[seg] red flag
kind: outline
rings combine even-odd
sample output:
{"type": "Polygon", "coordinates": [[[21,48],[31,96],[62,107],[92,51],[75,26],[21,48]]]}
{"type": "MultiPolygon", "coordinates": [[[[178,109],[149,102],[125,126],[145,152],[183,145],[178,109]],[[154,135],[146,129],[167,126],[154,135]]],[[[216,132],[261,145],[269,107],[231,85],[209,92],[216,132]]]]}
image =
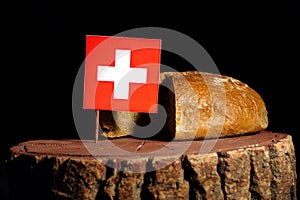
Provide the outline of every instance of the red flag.
{"type": "Polygon", "coordinates": [[[107,110],[127,111],[136,112],[148,112],[153,113],[157,112],[160,64],[160,55],[161,41],[157,39],[131,38],[119,37],[97,36],[89,35],[86,38],[85,80],[84,81],[84,109],[107,110]]]}

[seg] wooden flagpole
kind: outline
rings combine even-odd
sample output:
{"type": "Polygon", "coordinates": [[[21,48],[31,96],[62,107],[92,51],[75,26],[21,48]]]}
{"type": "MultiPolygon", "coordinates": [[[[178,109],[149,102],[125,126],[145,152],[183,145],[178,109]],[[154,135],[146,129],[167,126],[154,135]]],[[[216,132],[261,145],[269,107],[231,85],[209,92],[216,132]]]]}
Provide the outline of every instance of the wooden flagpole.
{"type": "Polygon", "coordinates": [[[98,143],[98,139],[99,129],[99,110],[96,110],[96,121],[95,136],[95,143],[98,143]]]}

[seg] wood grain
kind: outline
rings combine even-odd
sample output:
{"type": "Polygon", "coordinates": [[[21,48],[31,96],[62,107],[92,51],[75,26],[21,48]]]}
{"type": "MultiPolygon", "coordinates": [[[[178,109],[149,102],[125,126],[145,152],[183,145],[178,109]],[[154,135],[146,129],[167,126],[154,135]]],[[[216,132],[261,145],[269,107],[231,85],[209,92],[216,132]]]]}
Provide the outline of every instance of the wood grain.
{"type": "Polygon", "coordinates": [[[276,133],[264,131],[259,133],[216,140],[213,149],[207,154],[199,154],[199,150],[207,141],[180,141],[167,142],[146,140],[146,142],[135,138],[121,138],[113,140],[99,140],[97,144],[93,141],[67,140],[33,140],[21,143],[11,148],[11,158],[8,164],[11,195],[12,199],[80,199],[84,200],[107,199],[296,199],[296,161],[292,137],[283,133],[276,133]],[[112,151],[112,145],[123,151],[112,151]],[[143,144],[137,152],[136,148],[143,144]],[[184,147],[189,144],[188,148],[184,147]]]}

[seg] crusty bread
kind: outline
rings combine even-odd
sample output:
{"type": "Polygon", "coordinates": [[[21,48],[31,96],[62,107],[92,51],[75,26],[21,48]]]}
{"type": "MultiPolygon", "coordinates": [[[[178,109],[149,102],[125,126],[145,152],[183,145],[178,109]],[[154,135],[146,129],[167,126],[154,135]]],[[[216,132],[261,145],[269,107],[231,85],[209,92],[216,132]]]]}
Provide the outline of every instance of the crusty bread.
{"type": "MultiPolygon", "coordinates": [[[[227,76],[209,73],[204,73],[196,71],[190,71],[186,72],[163,72],[160,76],[159,103],[166,109],[167,115],[166,123],[158,134],[153,138],[166,139],[175,139],[179,140],[198,139],[222,137],[240,135],[260,131],[266,129],[268,125],[268,120],[266,107],[264,102],[260,95],[246,84],[236,79],[227,76]]],[[[100,125],[103,131],[104,136],[110,138],[120,137],[130,135],[146,137],[152,133],[141,132],[142,129],[137,129],[135,125],[144,126],[150,122],[149,114],[152,120],[151,123],[155,123],[156,118],[160,113],[156,114],[152,114],[129,112],[122,112],[100,111],[100,125]]],[[[157,120],[162,120],[158,117],[157,120]]]]}

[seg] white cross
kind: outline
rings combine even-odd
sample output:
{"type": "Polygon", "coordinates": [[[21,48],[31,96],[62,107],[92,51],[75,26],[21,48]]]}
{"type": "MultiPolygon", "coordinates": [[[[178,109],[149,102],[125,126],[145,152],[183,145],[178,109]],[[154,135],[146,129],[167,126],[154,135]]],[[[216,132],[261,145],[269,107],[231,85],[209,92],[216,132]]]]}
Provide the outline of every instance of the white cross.
{"type": "Polygon", "coordinates": [[[109,81],[114,82],[114,94],[113,98],[116,99],[128,99],[129,97],[129,83],[146,83],[147,81],[147,69],[145,68],[130,68],[131,51],[129,50],[122,50],[116,49],[115,58],[115,67],[109,66],[98,66],[97,71],[97,81],[109,81]]]}

